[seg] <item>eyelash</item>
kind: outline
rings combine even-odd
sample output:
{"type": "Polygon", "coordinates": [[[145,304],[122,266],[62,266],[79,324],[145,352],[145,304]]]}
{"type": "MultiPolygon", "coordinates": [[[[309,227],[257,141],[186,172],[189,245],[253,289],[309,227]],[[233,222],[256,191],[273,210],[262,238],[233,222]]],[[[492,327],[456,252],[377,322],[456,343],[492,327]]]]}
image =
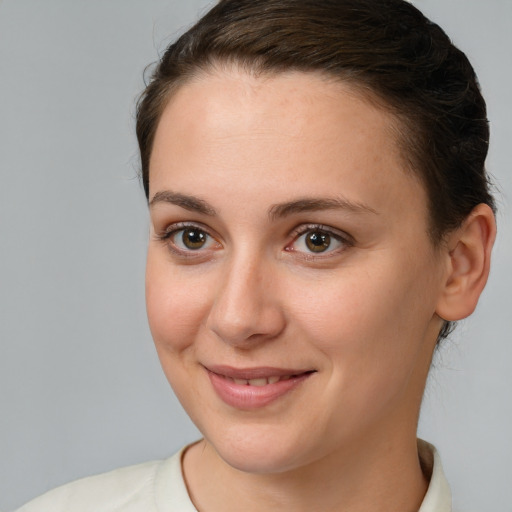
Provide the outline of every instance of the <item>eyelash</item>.
{"type": "MultiPolygon", "coordinates": [[[[291,235],[294,239],[283,249],[287,252],[291,252],[299,254],[306,259],[313,260],[326,258],[339,253],[354,245],[354,240],[347,234],[321,224],[307,224],[299,227],[292,231],[291,235]],[[304,235],[317,232],[329,237],[329,241],[334,240],[340,244],[340,247],[333,249],[328,248],[324,251],[319,251],[318,253],[306,251],[300,251],[292,247],[304,235]]],[[[157,240],[163,242],[173,254],[185,258],[189,258],[204,257],[205,248],[199,247],[195,250],[190,248],[186,249],[177,247],[176,243],[172,240],[174,236],[189,229],[202,233],[219,246],[221,244],[208,231],[203,225],[186,222],[172,224],[162,233],[156,235],[157,240]]]]}

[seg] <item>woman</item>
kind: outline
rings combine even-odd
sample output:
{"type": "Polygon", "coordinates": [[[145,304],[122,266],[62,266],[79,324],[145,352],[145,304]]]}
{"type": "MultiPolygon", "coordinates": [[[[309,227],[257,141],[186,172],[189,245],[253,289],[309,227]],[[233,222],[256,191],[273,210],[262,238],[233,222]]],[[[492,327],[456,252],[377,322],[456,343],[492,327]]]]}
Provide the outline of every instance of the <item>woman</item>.
{"type": "Polygon", "coordinates": [[[195,510],[450,511],[450,493],[435,448],[415,438],[419,410],[433,351],[457,321],[471,314],[486,283],[495,233],[494,205],[484,167],[489,139],[485,105],[469,62],[438,27],[427,20],[413,6],[401,0],[294,1],[290,0],[222,0],[165,53],[138,105],[137,124],[143,179],[152,221],[145,282],[149,323],[164,371],[180,401],[205,438],[167,460],[128,468],[69,484],[40,498],[20,510],[195,510]]]}

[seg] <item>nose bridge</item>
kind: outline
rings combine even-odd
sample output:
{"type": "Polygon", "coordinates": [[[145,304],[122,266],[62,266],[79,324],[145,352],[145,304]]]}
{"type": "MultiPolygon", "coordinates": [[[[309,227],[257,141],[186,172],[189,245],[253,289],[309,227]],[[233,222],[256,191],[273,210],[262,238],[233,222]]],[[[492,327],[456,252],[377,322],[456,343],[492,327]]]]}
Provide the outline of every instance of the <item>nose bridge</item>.
{"type": "Polygon", "coordinates": [[[277,297],[272,292],[274,280],[273,265],[260,254],[245,250],[234,253],[225,266],[210,313],[209,322],[211,330],[224,341],[236,345],[243,345],[250,342],[262,341],[277,336],[284,327],[284,317],[277,297]]]}

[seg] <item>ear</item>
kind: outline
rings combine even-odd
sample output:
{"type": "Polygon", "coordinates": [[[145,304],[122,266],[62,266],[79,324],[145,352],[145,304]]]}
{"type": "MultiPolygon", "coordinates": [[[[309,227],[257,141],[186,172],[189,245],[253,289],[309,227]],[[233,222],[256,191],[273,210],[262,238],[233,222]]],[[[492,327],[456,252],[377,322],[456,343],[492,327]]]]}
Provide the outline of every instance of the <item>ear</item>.
{"type": "Polygon", "coordinates": [[[443,285],[443,289],[437,305],[436,312],[442,319],[449,321],[456,321],[467,317],[473,312],[489,276],[491,252],[496,237],[496,226],[494,214],[489,206],[485,204],[479,204],[471,212],[464,222],[462,226],[449,235],[446,246],[447,272],[443,285]]]}

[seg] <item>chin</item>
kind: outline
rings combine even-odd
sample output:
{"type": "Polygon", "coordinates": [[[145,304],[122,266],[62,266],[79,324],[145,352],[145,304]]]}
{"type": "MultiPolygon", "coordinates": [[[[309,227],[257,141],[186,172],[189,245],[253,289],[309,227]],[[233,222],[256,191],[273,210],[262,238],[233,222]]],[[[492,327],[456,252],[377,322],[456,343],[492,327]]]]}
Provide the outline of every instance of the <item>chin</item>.
{"type": "Polygon", "coordinates": [[[303,442],[291,433],[289,428],[266,425],[240,426],[224,430],[221,435],[205,436],[208,442],[223,461],[236,470],[254,474],[272,474],[283,473],[297,468],[311,461],[307,455],[308,451],[303,442]]]}

